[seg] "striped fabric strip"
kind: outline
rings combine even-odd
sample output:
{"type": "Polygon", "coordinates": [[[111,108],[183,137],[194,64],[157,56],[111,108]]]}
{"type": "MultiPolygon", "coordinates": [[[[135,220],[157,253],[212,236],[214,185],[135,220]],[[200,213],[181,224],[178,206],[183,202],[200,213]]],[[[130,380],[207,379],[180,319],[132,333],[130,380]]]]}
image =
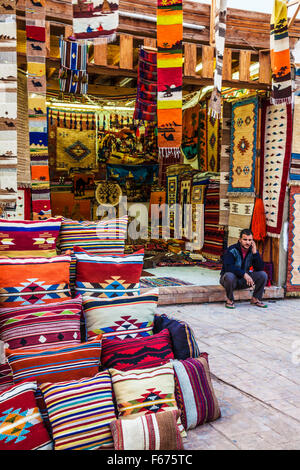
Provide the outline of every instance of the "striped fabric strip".
{"type": "Polygon", "coordinates": [[[98,371],[100,365],[101,347],[101,336],[96,339],[88,342],[62,348],[54,348],[43,350],[28,350],[20,348],[14,350],[7,348],[6,353],[8,361],[13,373],[13,379],[16,384],[23,380],[35,380],[39,383],[47,382],[55,382],[63,380],[74,380],[95,375],[98,371]]]}
{"type": "Polygon", "coordinates": [[[176,360],[172,362],[175,373],[175,396],[178,407],[181,411],[181,418],[183,426],[186,430],[191,429],[210,421],[215,420],[221,416],[219,405],[211,381],[207,355],[206,353],[202,353],[199,358],[191,358],[181,361],[176,360]]]}
{"type": "Polygon", "coordinates": [[[110,429],[110,423],[116,418],[115,413],[112,395],[112,385],[110,375],[107,371],[103,371],[90,378],[85,378],[78,380],[53,383],[44,383],[39,386],[43,394],[51,424],[54,443],[54,450],[92,450],[102,448],[113,447],[113,441],[110,429]]]}

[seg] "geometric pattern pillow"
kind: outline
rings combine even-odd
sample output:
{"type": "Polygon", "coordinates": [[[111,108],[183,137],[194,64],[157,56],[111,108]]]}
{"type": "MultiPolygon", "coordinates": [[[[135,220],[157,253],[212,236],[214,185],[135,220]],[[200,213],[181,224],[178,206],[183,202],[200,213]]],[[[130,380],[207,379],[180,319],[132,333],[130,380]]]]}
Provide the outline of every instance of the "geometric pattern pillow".
{"type": "Polygon", "coordinates": [[[83,296],[83,309],[88,339],[92,339],[101,333],[103,338],[108,338],[112,339],[116,338],[123,339],[149,336],[153,334],[153,328],[154,316],[157,309],[158,295],[158,288],[135,296],[124,296],[111,299],[99,299],[83,296]]]}
{"type": "Polygon", "coordinates": [[[180,361],[176,360],[172,362],[175,373],[175,395],[178,407],[181,411],[181,420],[183,425],[186,430],[191,429],[210,421],[218,419],[221,415],[219,405],[213,387],[211,380],[207,353],[202,353],[199,358],[191,358],[180,361]]]}
{"type": "Polygon", "coordinates": [[[81,311],[64,310],[60,313],[56,313],[47,311],[47,307],[40,307],[41,311],[29,314],[16,316],[10,319],[0,320],[0,339],[6,343],[10,349],[22,348],[25,349],[41,348],[45,349],[49,347],[57,346],[64,347],[70,344],[81,344],[80,321],[81,311]]]}
{"type": "Polygon", "coordinates": [[[38,304],[46,304],[70,298],[71,294],[69,284],[69,269],[71,258],[67,255],[62,255],[49,258],[0,258],[0,307],[14,307],[38,304]]]}
{"type": "Polygon", "coordinates": [[[0,393],[0,450],[52,450],[52,442],[46,429],[36,403],[34,393],[36,389],[36,384],[31,382],[28,382],[10,387],[0,393]]]}
{"type": "Polygon", "coordinates": [[[110,423],[116,418],[112,394],[112,385],[110,375],[107,371],[97,373],[94,377],[54,383],[43,383],[39,387],[42,392],[47,408],[52,431],[52,435],[54,442],[54,450],[93,450],[102,448],[113,447],[113,441],[110,429],[110,423]]]}
{"type": "Polygon", "coordinates": [[[76,260],[76,270],[75,293],[95,297],[113,298],[120,296],[131,296],[140,294],[140,280],[144,259],[144,251],[143,249],[131,254],[110,255],[110,256],[105,255],[90,254],[81,248],[74,246],[74,253],[76,260]]]}
{"type": "Polygon", "coordinates": [[[113,437],[115,450],[176,450],[183,449],[183,443],[177,423],[179,412],[175,410],[158,413],[151,413],[129,419],[125,417],[112,421],[110,425],[113,437]]]}
{"type": "Polygon", "coordinates": [[[76,380],[81,378],[94,376],[99,370],[101,351],[101,337],[89,342],[72,345],[65,347],[56,347],[44,349],[23,349],[19,348],[14,350],[6,349],[6,354],[8,361],[13,373],[13,379],[15,383],[25,380],[34,380],[39,384],[45,382],[54,382],[68,380],[76,380]]]}
{"type": "Polygon", "coordinates": [[[179,320],[174,319],[165,314],[155,314],[154,319],[154,324],[153,333],[155,334],[166,328],[169,330],[172,341],[174,355],[175,359],[179,360],[188,358],[193,357],[199,357],[200,353],[194,334],[192,330],[186,322],[179,320]]]}
{"type": "Polygon", "coordinates": [[[102,343],[101,362],[103,367],[108,368],[114,368],[120,370],[126,370],[148,368],[158,366],[165,363],[174,358],[170,336],[168,328],[157,334],[142,338],[118,339],[112,339],[104,338],[102,343]]]}
{"type": "Polygon", "coordinates": [[[51,218],[37,221],[23,220],[17,220],[9,221],[4,219],[0,219],[0,249],[1,257],[5,256],[17,258],[20,257],[36,257],[40,256],[45,257],[57,256],[56,243],[59,233],[61,225],[61,218],[51,218]]]}

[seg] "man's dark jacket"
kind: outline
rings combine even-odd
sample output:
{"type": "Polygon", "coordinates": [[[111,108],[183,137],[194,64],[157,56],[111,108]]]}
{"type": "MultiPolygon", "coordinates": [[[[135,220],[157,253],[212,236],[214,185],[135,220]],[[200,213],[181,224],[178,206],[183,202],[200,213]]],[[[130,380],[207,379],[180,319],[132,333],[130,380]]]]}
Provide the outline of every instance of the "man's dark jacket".
{"type": "Polygon", "coordinates": [[[241,247],[239,242],[235,244],[228,247],[223,256],[223,264],[221,272],[221,276],[227,272],[230,272],[234,274],[240,279],[242,280],[245,273],[249,273],[249,270],[252,265],[254,271],[264,271],[264,263],[261,258],[259,253],[257,251],[254,255],[252,252],[252,248],[250,247],[244,259],[243,258],[241,247]]]}

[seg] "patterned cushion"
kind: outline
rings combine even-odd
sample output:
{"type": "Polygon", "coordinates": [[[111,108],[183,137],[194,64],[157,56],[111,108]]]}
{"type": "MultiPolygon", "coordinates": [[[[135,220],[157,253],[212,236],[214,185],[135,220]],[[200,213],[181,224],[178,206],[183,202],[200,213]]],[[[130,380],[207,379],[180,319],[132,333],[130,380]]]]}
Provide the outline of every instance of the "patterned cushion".
{"type": "Polygon", "coordinates": [[[216,420],[221,415],[218,403],[211,381],[208,360],[208,354],[202,353],[199,358],[192,358],[181,361],[176,360],[172,362],[175,373],[175,394],[178,407],[181,411],[181,417],[182,423],[185,429],[191,429],[210,421],[216,420]]]}
{"type": "Polygon", "coordinates": [[[42,221],[16,220],[10,221],[4,219],[0,219],[0,255],[10,257],[24,257],[41,256],[46,257],[55,256],[57,253],[56,248],[56,244],[60,229],[62,218],[50,218],[42,221]]]}
{"type": "Polygon", "coordinates": [[[105,220],[96,222],[86,221],[81,222],[62,218],[61,230],[59,236],[59,247],[62,253],[71,250],[72,252],[71,256],[72,258],[70,269],[70,277],[72,288],[75,281],[76,271],[76,260],[73,252],[74,246],[79,246],[87,251],[91,253],[112,254],[120,254],[124,253],[126,234],[127,236],[127,227],[128,217],[127,215],[118,219],[105,220]]]}
{"type": "Polygon", "coordinates": [[[112,299],[98,299],[86,297],[83,298],[83,308],[88,339],[91,339],[99,334],[112,339],[116,337],[120,339],[140,337],[144,337],[152,335],[154,315],[157,308],[158,296],[158,289],[154,289],[146,293],[132,297],[119,297],[112,299]]]}
{"type": "Polygon", "coordinates": [[[37,304],[46,304],[69,298],[71,297],[69,282],[69,271],[71,258],[67,255],[62,255],[49,258],[40,257],[32,258],[0,258],[0,307],[14,307],[37,304]]]}
{"type": "Polygon", "coordinates": [[[165,363],[174,358],[169,331],[166,329],[157,334],[143,338],[133,338],[121,340],[119,339],[111,339],[105,338],[103,339],[101,359],[102,365],[109,368],[111,367],[120,370],[128,370],[154,367],[165,363]]]}
{"type": "Polygon", "coordinates": [[[109,423],[115,419],[115,412],[112,395],[112,385],[110,375],[107,370],[97,374],[91,378],[53,383],[44,383],[40,385],[40,390],[42,391],[47,408],[54,442],[54,450],[93,450],[113,446],[113,441],[109,423]]]}
{"type": "Polygon", "coordinates": [[[5,389],[14,384],[13,379],[13,377],[11,369],[8,363],[6,362],[0,364],[0,392],[5,389]]]}
{"type": "Polygon", "coordinates": [[[41,415],[37,406],[34,394],[36,387],[35,383],[28,382],[10,387],[0,393],[0,450],[51,450],[53,446],[48,433],[43,423],[41,415]]]}
{"type": "Polygon", "coordinates": [[[151,413],[129,419],[125,417],[112,421],[110,425],[113,437],[115,450],[176,450],[183,449],[183,443],[177,423],[179,412],[175,410],[158,413],[151,413]]]}
{"type": "Polygon", "coordinates": [[[44,350],[28,350],[19,348],[14,350],[6,349],[6,353],[8,361],[13,373],[13,379],[16,384],[23,380],[36,380],[38,384],[45,382],[54,382],[68,380],[76,380],[85,377],[90,377],[96,374],[99,370],[101,351],[101,336],[89,342],[62,348],[58,347],[44,350]]]}
{"type": "Polygon", "coordinates": [[[199,357],[200,353],[194,334],[192,330],[186,322],[179,320],[173,319],[169,317],[165,314],[155,314],[154,321],[154,327],[153,332],[154,334],[166,328],[169,330],[172,342],[172,346],[174,354],[175,359],[179,360],[188,358],[193,357],[199,357]]]}
{"type": "Polygon", "coordinates": [[[76,294],[86,295],[96,297],[106,297],[113,298],[119,296],[132,296],[140,293],[140,278],[143,267],[144,255],[144,249],[128,255],[109,255],[109,256],[90,254],[79,247],[74,246],[74,253],[76,260],[76,273],[75,290],[76,294]]]}

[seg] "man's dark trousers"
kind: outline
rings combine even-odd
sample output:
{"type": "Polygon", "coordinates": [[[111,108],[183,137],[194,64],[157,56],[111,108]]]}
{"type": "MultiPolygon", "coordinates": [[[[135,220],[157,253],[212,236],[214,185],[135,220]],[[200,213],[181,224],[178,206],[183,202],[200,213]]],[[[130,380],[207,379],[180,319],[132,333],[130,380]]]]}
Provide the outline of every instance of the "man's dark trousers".
{"type": "MultiPolygon", "coordinates": [[[[233,293],[235,289],[244,288],[250,288],[248,287],[244,278],[240,279],[234,274],[231,272],[224,273],[220,279],[220,283],[225,289],[227,298],[231,301],[234,301],[234,297],[233,293]]],[[[248,272],[249,276],[254,280],[255,286],[253,294],[253,297],[261,301],[263,297],[264,289],[266,285],[268,277],[265,271],[257,271],[255,272],[248,272]]]]}

